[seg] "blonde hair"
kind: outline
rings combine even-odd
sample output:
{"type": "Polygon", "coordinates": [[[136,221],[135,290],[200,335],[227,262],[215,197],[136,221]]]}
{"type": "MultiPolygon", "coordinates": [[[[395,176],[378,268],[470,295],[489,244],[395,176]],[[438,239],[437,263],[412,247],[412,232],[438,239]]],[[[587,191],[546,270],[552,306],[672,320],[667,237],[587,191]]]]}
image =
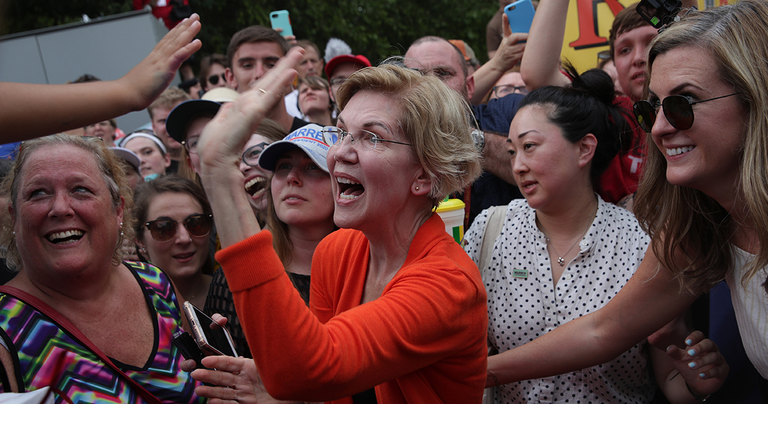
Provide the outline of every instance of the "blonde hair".
{"type": "Polygon", "coordinates": [[[432,183],[432,188],[429,195],[434,206],[451,193],[462,190],[476,179],[482,172],[480,155],[470,134],[470,124],[471,112],[469,106],[459,93],[449,88],[436,77],[424,76],[417,72],[397,65],[383,65],[376,67],[361,69],[350,76],[339,89],[337,99],[342,110],[353,96],[360,91],[371,91],[389,96],[401,109],[399,125],[432,183]]]}
{"type": "MultiPolygon", "coordinates": [[[[652,42],[649,53],[649,71],[658,56],[679,47],[695,47],[707,50],[717,65],[719,79],[733,87],[745,115],[742,144],[739,154],[741,169],[737,195],[743,195],[760,242],[760,249],[755,258],[747,267],[742,284],[768,265],[768,145],[768,76],[768,6],[764,1],[743,0],[736,4],[719,7],[700,12],[693,11],[682,20],[670,26],[652,42]]],[[[684,289],[694,293],[700,293],[709,289],[723,279],[732,266],[733,258],[730,242],[736,227],[729,213],[711,197],[695,189],[670,184],[666,179],[666,160],[648,136],[648,157],[634,206],[636,215],[651,237],[654,252],[665,266],[675,274],[684,289]],[[680,259],[679,252],[684,255],[684,262],[680,259]]]]}
{"type": "Polygon", "coordinates": [[[183,102],[191,99],[190,95],[183,90],[177,87],[169,87],[160,94],[156,100],[155,100],[148,106],[147,111],[151,120],[154,120],[154,109],[161,108],[171,109],[183,102]]]}
{"type": "MultiPolygon", "coordinates": [[[[101,139],[92,137],[85,137],[62,134],[57,134],[50,136],[39,138],[21,143],[15,163],[11,171],[2,183],[2,194],[9,198],[15,214],[18,208],[17,203],[18,195],[23,179],[21,173],[31,154],[40,149],[47,146],[68,145],[84,149],[92,154],[109,192],[114,209],[119,208],[123,197],[124,203],[122,235],[115,248],[112,257],[113,264],[118,265],[122,260],[121,242],[123,238],[133,239],[134,235],[132,212],[133,194],[119,158],[109,148],[101,139]]],[[[9,228],[0,230],[0,255],[6,259],[6,265],[13,270],[19,270],[23,267],[16,243],[15,236],[9,228]]],[[[0,212],[3,216],[3,226],[11,227],[10,215],[5,212],[0,212]]],[[[59,167],[64,171],[68,167],[59,167]]],[[[16,214],[17,219],[21,216],[16,214]]]]}

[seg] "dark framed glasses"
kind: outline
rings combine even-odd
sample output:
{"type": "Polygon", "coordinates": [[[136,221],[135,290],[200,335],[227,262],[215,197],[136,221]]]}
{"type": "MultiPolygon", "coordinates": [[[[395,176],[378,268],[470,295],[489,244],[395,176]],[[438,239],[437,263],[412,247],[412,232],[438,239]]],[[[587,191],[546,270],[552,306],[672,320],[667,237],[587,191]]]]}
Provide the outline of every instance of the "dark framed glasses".
{"type": "Polygon", "coordinates": [[[633,107],[633,111],[638,123],[646,133],[650,133],[656,119],[659,107],[663,107],[663,111],[666,118],[673,127],[678,130],[686,130],[692,127],[694,119],[694,115],[692,106],[701,103],[721,99],[739,94],[739,92],[699,101],[693,101],[691,97],[680,95],[667,96],[663,101],[650,102],[652,101],[643,100],[636,102],[633,107]]]}
{"type": "Polygon", "coordinates": [[[504,97],[509,94],[516,93],[527,95],[528,91],[526,86],[502,85],[498,86],[494,86],[492,90],[494,95],[498,98],[504,97]]]}
{"type": "Polygon", "coordinates": [[[270,144],[266,142],[262,142],[245,150],[242,156],[242,159],[245,164],[252,167],[259,167],[259,163],[258,163],[260,155],[267,146],[270,144]]]}
{"type": "Polygon", "coordinates": [[[182,223],[189,234],[194,237],[202,237],[208,235],[211,231],[213,215],[209,214],[194,214],[189,216],[182,221],[178,221],[167,218],[162,218],[147,222],[144,224],[149,231],[152,237],[155,241],[164,242],[172,240],[175,236],[177,232],[178,222],[182,223]]]}
{"type": "Polygon", "coordinates": [[[221,73],[220,75],[212,75],[207,78],[208,82],[212,85],[217,85],[219,82],[220,77],[223,83],[226,82],[225,73],[221,73]]]}

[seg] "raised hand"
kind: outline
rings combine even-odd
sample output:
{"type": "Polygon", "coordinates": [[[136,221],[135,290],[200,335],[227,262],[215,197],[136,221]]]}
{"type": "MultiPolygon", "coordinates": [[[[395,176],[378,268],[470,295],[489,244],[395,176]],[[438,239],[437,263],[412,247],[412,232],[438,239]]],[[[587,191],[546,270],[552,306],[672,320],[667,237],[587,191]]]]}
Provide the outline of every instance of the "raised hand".
{"type": "Polygon", "coordinates": [[[201,27],[198,14],[193,14],[190,18],[186,18],[165,35],[146,58],[119,80],[135,98],[133,110],[143,110],[156,99],[168,86],[176,74],[182,63],[191,55],[202,47],[201,40],[194,39],[201,27]]]}

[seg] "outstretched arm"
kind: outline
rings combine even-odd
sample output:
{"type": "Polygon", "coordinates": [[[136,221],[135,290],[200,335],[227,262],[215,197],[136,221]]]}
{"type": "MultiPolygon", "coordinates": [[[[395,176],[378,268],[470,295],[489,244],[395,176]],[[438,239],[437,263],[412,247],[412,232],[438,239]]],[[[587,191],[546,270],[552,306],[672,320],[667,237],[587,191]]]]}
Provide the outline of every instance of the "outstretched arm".
{"type": "Polygon", "coordinates": [[[551,376],[576,370],[606,362],[616,357],[685,311],[696,297],[686,293],[681,293],[679,285],[670,272],[659,263],[651,249],[649,249],[637,272],[617,295],[601,309],[570,322],[524,345],[488,358],[488,368],[487,387],[528,379],[551,376]]]}
{"type": "Polygon", "coordinates": [[[493,88],[496,82],[508,71],[518,64],[523,56],[526,45],[525,41],[529,34],[522,33],[512,33],[508,21],[506,14],[502,14],[503,39],[498,49],[492,58],[482,66],[472,75],[474,82],[474,92],[471,100],[471,104],[476,105],[482,103],[485,97],[493,88]]]}
{"type": "Polygon", "coordinates": [[[521,74],[528,90],[532,90],[549,85],[564,86],[570,83],[567,77],[560,72],[560,58],[565,32],[566,21],[569,4],[569,0],[547,0],[539,4],[532,23],[526,50],[521,62],[521,74]]]}
{"type": "Polygon", "coordinates": [[[0,134],[0,142],[14,142],[64,131],[94,123],[146,108],[170,83],[184,60],[201,47],[201,42],[194,38],[201,28],[198,15],[194,15],[180,23],[163,38],[146,58],[119,80],[86,83],[71,85],[66,84],[58,85],[7,83],[0,83],[0,134]]]}

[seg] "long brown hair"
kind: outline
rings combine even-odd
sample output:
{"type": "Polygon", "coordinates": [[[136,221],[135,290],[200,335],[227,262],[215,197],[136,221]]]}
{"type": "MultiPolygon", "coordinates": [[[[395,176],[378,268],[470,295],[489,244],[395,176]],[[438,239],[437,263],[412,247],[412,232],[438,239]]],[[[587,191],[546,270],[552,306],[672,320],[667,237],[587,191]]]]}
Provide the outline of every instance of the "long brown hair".
{"type": "MultiPolygon", "coordinates": [[[[765,90],[768,86],[768,29],[768,6],[764,1],[743,0],[738,3],[689,14],[677,23],[672,24],[652,42],[649,53],[649,71],[657,56],[679,47],[698,47],[708,51],[718,66],[719,79],[733,86],[745,115],[742,147],[739,153],[741,161],[741,177],[734,194],[743,196],[760,243],[759,252],[748,266],[741,284],[745,283],[768,265],[768,151],[768,114],[765,110],[768,105],[768,95],[765,90]]],[[[646,163],[634,205],[636,216],[651,237],[654,252],[663,264],[677,276],[682,287],[695,294],[706,291],[723,279],[732,266],[733,256],[731,242],[736,226],[730,214],[714,199],[702,192],[688,187],[671,185],[666,179],[666,161],[649,136],[646,163]]]]}

